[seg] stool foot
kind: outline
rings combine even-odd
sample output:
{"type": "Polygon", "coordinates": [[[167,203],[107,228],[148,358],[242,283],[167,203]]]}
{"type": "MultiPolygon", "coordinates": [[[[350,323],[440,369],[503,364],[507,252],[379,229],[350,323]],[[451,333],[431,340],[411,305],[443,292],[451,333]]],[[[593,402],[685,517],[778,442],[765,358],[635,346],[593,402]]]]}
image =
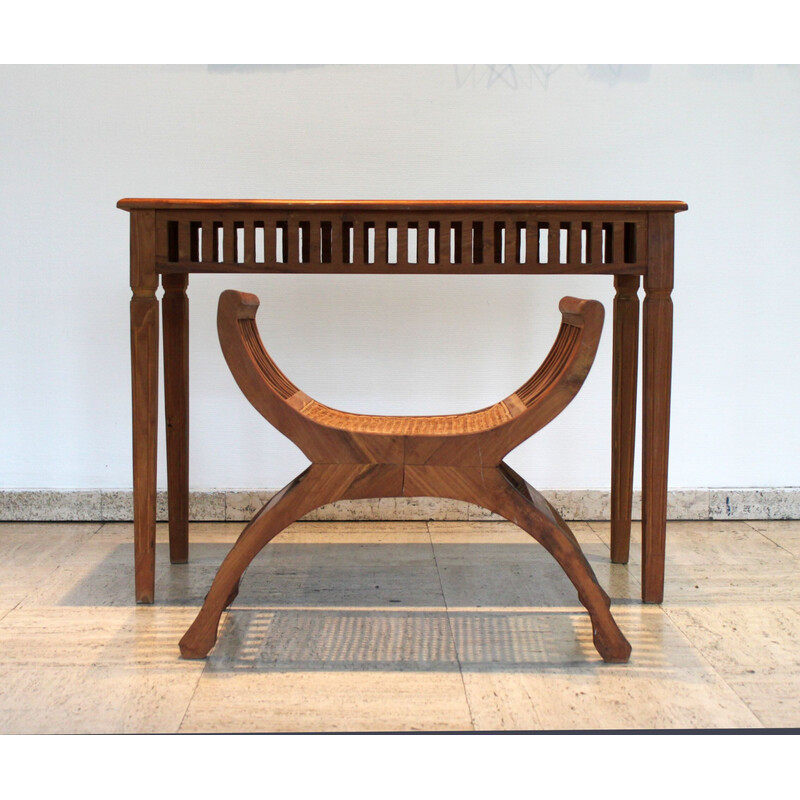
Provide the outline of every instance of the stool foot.
{"type": "Polygon", "coordinates": [[[505,464],[501,463],[499,471],[506,484],[501,497],[511,512],[516,513],[521,521],[517,523],[550,552],[562,567],[577,590],[579,600],[586,609],[592,622],[594,646],[605,662],[615,663],[628,662],[632,648],[617,625],[610,611],[611,602],[608,595],[599,584],[593,571],[574,535],[557,511],[545,498],[505,464]]]}
{"type": "Polygon", "coordinates": [[[343,498],[354,483],[372,468],[368,465],[349,464],[343,465],[320,465],[314,464],[279,492],[262,508],[245,528],[219,569],[197,617],[181,639],[179,645],[182,656],[189,659],[201,659],[206,657],[216,643],[218,627],[222,612],[233,602],[237,595],[242,574],[262,548],[289,525],[316,508],[343,498]]]}
{"type": "Polygon", "coordinates": [[[614,663],[628,662],[631,652],[631,646],[620,630],[610,611],[611,602],[609,596],[599,584],[592,569],[572,531],[554,507],[536,490],[503,462],[498,470],[507,487],[500,493],[501,501],[521,521],[513,520],[544,546],[559,563],[577,590],[579,600],[586,609],[592,622],[594,646],[605,662],[614,663]]]}
{"type": "Polygon", "coordinates": [[[406,480],[407,495],[417,492],[423,495],[435,494],[477,504],[504,517],[524,530],[545,547],[560,565],[578,592],[578,598],[588,613],[592,623],[594,645],[605,662],[627,662],[632,648],[618,627],[610,611],[610,599],[598,582],[573,533],[558,513],[543,496],[502,461],[499,466],[490,468],[426,467],[414,467],[412,478],[406,480]]]}

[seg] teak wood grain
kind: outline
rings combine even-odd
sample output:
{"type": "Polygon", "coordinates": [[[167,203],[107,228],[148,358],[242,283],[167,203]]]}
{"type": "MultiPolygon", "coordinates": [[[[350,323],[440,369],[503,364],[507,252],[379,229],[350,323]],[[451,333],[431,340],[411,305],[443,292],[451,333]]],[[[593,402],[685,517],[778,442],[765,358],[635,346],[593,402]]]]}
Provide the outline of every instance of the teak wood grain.
{"type": "Polygon", "coordinates": [[[218,328],[223,354],[243,394],[264,417],[302,450],[312,465],[266,504],[245,529],[221,566],[195,622],[179,643],[184,658],[204,658],[215,644],[221,612],[235,599],[242,574],[261,549],[287,526],[315,508],[341,499],[432,496],[458,499],[490,509],[522,527],[554,556],[574,585],[592,620],[594,644],[605,661],[628,661],[630,646],[610,614],[610,599],[598,583],[573,534],[554,508],[503,461],[504,456],[547,424],[565,408],[583,384],[593,362],[602,329],[604,312],[600,302],[566,297],[561,302],[562,323],[556,341],[538,371],[514,393],[490,407],[472,413],[438,416],[376,416],[348,413],[322,405],[299,389],[281,372],[264,347],[254,321],[259,303],[255,295],[225,290],[219,299],[218,328]]]}
{"type": "Polygon", "coordinates": [[[660,603],[663,593],[671,360],[674,214],[686,210],[686,203],[672,201],[294,200],[127,199],[117,204],[131,215],[131,342],[133,413],[133,464],[136,601],[153,603],[158,401],[159,280],[165,290],[162,304],[171,560],[182,563],[188,556],[188,275],[205,273],[518,274],[605,274],[613,276],[617,290],[614,305],[612,453],[611,462],[612,560],[626,562],[629,544],[636,412],[640,280],[645,288],[642,339],[643,544],[642,599],[660,603]]]}

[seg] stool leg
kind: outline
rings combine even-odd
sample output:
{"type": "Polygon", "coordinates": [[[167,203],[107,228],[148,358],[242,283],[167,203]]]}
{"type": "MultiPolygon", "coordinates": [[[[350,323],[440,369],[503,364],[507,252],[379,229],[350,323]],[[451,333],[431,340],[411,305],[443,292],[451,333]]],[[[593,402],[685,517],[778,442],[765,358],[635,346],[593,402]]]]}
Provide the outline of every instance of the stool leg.
{"type": "Polygon", "coordinates": [[[197,617],[180,641],[180,651],[184,658],[197,659],[206,657],[216,642],[218,626],[222,612],[235,599],[242,574],[262,548],[289,525],[316,508],[342,498],[365,469],[363,465],[313,465],[298,476],[272,498],[247,525],[220,567],[197,617]]]}
{"type": "MultiPolygon", "coordinates": [[[[314,509],[340,498],[342,490],[341,469],[323,467],[313,464],[276,494],[247,525],[219,568],[198,616],[180,640],[181,655],[185,658],[205,658],[217,640],[217,630],[222,613],[234,600],[239,590],[239,579],[264,546],[284,529],[314,509]]],[[[350,481],[345,479],[344,486],[349,485],[350,481]]]]}
{"type": "Polygon", "coordinates": [[[605,662],[627,662],[632,648],[619,629],[610,612],[610,599],[598,582],[576,539],[567,525],[543,497],[505,464],[498,467],[486,468],[432,467],[407,467],[406,494],[430,494],[436,491],[442,496],[474,503],[501,515],[521,528],[543,545],[557,561],[577,590],[580,602],[586,608],[592,622],[594,645],[605,662]]]}
{"type": "Polygon", "coordinates": [[[505,464],[501,464],[498,474],[501,482],[496,501],[499,513],[517,524],[544,546],[559,563],[577,590],[580,603],[586,608],[592,621],[594,645],[605,662],[628,662],[631,651],[631,646],[619,629],[610,611],[610,599],[599,584],[591,567],[572,532],[557,512],[546,499],[505,464]]]}

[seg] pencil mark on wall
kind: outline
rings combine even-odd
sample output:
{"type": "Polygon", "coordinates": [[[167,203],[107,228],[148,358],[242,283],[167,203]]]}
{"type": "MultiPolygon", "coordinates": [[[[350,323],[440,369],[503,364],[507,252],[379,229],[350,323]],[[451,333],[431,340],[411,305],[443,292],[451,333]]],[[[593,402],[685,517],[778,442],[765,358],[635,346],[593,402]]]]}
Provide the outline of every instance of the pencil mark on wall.
{"type": "Polygon", "coordinates": [[[531,73],[545,90],[548,89],[550,77],[558,71],[563,65],[548,65],[540,64],[538,65],[528,65],[531,73]]]}
{"type": "Polygon", "coordinates": [[[210,64],[208,67],[208,72],[213,73],[253,73],[257,72],[268,73],[283,73],[323,67],[328,65],[320,64],[210,64]]]}
{"type": "Polygon", "coordinates": [[[601,82],[611,86],[626,82],[643,82],[650,79],[651,65],[559,65],[537,64],[517,65],[509,64],[499,65],[495,64],[477,65],[455,65],[456,88],[470,87],[491,89],[495,87],[501,87],[512,90],[542,88],[546,90],[550,87],[551,80],[556,73],[565,69],[576,72],[587,80],[601,82]]]}
{"type": "Polygon", "coordinates": [[[516,89],[518,84],[516,73],[513,65],[490,65],[490,69],[487,88],[490,88],[497,80],[501,80],[510,87],[516,89]]]}
{"type": "Polygon", "coordinates": [[[469,86],[473,88],[483,87],[490,89],[496,85],[501,85],[514,90],[521,88],[531,89],[537,83],[547,90],[550,77],[563,65],[527,65],[499,64],[477,65],[455,65],[455,72],[456,84],[458,88],[469,86]]]}
{"type": "Polygon", "coordinates": [[[623,83],[630,83],[645,82],[650,79],[651,65],[644,65],[627,64],[623,65],[587,65],[586,74],[589,80],[605,83],[609,86],[613,86],[623,83]]]}

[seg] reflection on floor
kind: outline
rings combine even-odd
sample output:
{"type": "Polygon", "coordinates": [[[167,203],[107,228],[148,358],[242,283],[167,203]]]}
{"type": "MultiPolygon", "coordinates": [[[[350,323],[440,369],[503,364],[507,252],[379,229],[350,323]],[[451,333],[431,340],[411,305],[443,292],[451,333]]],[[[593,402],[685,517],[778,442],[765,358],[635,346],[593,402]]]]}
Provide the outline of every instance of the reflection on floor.
{"type": "Polygon", "coordinates": [[[215,572],[243,525],[239,523],[193,524],[189,565],[169,565],[165,525],[158,528],[156,605],[138,607],[133,601],[131,524],[0,523],[0,733],[635,729],[797,727],[800,723],[800,522],[670,522],[664,605],[640,604],[638,525],[629,565],[609,564],[608,523],[573,523],[573,529],[611,600],[616,619],[634,648],[627,665],[604,665],[591,643],[591,627],[571,585],[551,557],[516,526],[496,522],[313,522],[295,524],[267,546],[247,571],[238,599],[223,617],[218,644],[206,661],[182,661],[176,644],[195,616],[215,572]]]}

